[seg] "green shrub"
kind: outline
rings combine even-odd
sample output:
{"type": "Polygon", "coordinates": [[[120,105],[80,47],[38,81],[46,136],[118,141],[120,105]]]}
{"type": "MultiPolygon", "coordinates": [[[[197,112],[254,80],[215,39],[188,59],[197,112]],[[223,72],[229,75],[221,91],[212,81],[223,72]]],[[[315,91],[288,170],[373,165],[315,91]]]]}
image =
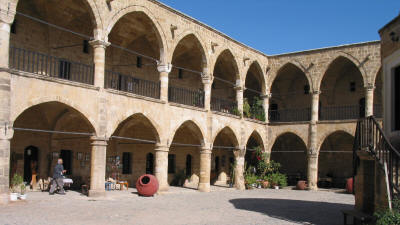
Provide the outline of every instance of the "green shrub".
{"type": "Polygon", "coordinates": [[[379,211],[374,214],[377,218],[376,225],[400,225],[400,201],[399,199],[395,197],[392,202],[392,204],[393,208],[391,212],[389,209],[387,209],[383,211],[379,211]]]}
{"type": "Polygon", "coordinates": [[[23,183],[23,179],[22,176],[16,173],[13,177],[11,181],[11,192],[16,193],[18,192],[18,190],[23,183]]]}
{"type": "Polygon", "coordinates": [[[243,105],[243,113],[245,117],[250,118],[251,116],[251,111],[250,113],[251,109],[250,104],[248,102],[247,98],[244,98],[243,105]]]}
{"type": "Polygon", "coordinates": [[[266,176],[267,180],[274,186],[275,185],[277,185],[281,187],[286,187],[287,185],[287,179],[286,175],[282,174],[283,173],[275,172],[277,173],[272,173],[266,176]]]}

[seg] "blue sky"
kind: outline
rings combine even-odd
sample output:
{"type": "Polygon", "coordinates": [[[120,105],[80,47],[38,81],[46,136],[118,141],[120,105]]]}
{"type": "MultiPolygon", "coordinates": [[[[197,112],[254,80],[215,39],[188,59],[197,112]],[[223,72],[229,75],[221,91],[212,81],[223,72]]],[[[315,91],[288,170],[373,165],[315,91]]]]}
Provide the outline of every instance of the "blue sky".
{"type": "Polygon", "coordinates": [[[332,46],[376,40],[380,39],[377,31],[400,13],[400,0],[283,0],[208,0],[160,0],[164,3],[212,27],[247,45],[270,55],[332,46]]]}

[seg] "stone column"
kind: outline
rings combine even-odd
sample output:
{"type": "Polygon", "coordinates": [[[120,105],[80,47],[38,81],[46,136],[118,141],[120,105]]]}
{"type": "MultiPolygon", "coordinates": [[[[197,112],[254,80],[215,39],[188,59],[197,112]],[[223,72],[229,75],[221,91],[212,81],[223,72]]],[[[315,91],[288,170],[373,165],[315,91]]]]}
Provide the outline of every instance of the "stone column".
{"type": "Polygon", "coordinates": [[[168,156],[169,148],[165,145],[157,145],[155,149],[155,175],[159,183],[159,191],[168,191],[169,187],[168,180],[168,156]]]}
{"type": "Polygon", "coordinates": [[[373,115],[373,108],[374,90],[375,89],[374,85],[370,84],[369,85],[365,87],[365,116],[368,117],[373,115]]]}
{"type": "Polygon", "coordinates": [[[171,72],[172,66],[170,63],[166,64],[161,64],[163,63],[159,64],[157,68],[160,74],[160,100],[165,101],[163,102],[168,102],[168,91],[169,73],[171,72]]]}
{"type": "Polygon", "coordinates": [[[210,192],[210,183],[211,163],[211,153],[212,153],[210,149],[206,147],[202,147],[200,153],[200,179],[198,187],[198,190],[202,192],[210,192]]]}
{"type": "Polygon", "coordinates": [[[110,43],[100,40],[94,40],[89,42],[93,47],[94,51],[94,86],[97,87],[104,88],[105,86],[105,50],[110,44],[110,43]]]}
{"type": "Polygon", "coordinates": [[[7,70],[9,66],[9,51],[10,29],[10,24],[12,20],[8,22],[0,21],[0,89],[0,204],[6,204],[8,201],[9,179],[10,163],[10,141],[14,132],[8,128],[11,124],[10,119],[11,97],[11,75],[7,70]]]}
{"type": "Polygon", "coordinates": [[[236,93],[236,98],[238,109],[242,116],[243,114],[243,88],[241,86],[237,86],[235,87],[236,93]]]}
{"type": "Polygon", "coordinates": [[[91,137],[92,144],[91,142],[92,147],[91,154],[91,170],[90,185],[89,196],[94,197],[105,196],[105,181],[106,159],[106,153],[107,143],[108,139],[101,137],[91,137]]]}
{"type": "Polygon", "coordinates": [[[211,106],[211,89],[212,81],[209,76],[204,76],[202,79],[202,80],[204,87],[205,98],[204,99],[204,105],[206,110],[209,111],[211,106]]]}
{"type": "Polygon", "coordinates": [[[311,119],[309,131],[309,144],[307,156],[308,160],[307,159],[308,163],[307,175],[309,190],[316,190],[318,189],[317,185],[318,179],[318,163],[317,134],[317,125],[319,110],[319,97],[320,91],[316,91],[312,93],[311,119]]]}
{"type": "Polygon", "coordinates": [[[267,95],[263,95],[261,96],[263,100],[263,106],[265,114],[265,122],[268,123],[269,121],[269,101],[271,97],[271,94],[269,93],[265,94],[267,95]]]}
{"type": "Polygon", "coordinates": [[[245,154],[245,149],[246,148],[242,147],[234,150],[234,154],[236,163],[236,167],[234,168],[235,174],[234,181],[235,179],[235,188],[239,190],[245,190],[244,170],[245,154]]]}

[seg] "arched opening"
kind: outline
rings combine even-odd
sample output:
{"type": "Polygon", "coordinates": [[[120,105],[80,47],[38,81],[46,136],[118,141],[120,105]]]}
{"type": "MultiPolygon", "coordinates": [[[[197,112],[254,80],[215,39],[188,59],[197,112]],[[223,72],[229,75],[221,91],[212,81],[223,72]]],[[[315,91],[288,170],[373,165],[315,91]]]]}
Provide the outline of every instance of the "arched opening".
{"type": "Polygon", "coordinates": [[[146,174],[154,174],[154,163],[155,145],[159,139],[158,132],[150,120],[142,114],[138,113],[131,116],[119,124],[108,143],[107,150],[106,177],[110,177],[116,180],[128,181],[128,183],[134,185],[140,176],[146,174]],[[122,156],[122,165],[120,165],[120,160],[122,156]]]}
{"type": "Polygon", "coordinates": [[[376,76],[375,81],[374,98],[373,103],[374,101],[374,106],[373,113],[376,118],[383,118],[383,103],[382,105],[383,99],[383,85],[382,74],[382,70],[381,68],[376,76]]]}
{"type": "MultiPolygon", "coordinates": [[[[89,184],[91,166],[90,162],[91,146],[90,137],[94,135],[95,131],[93,127],[84,115],[68,105],[58,102],[46,102],[31,107],[27,109],[18,116],[13,125],[14,129],[14,134],[11,140],[10,171],[10,179],[17,173],[24,176],[24,181],[30,183],[35,174],[36,180],[43,179],[47,180],[48,177],[52,177],[54,166],[56,165],[58,157],[63,157],[67,172],[66,176],[74,180],[74,187],[79,188],[81,184],[89,184]],[[68,162],[65,155],[66,150],[70,152],[70,157],[68,162]],[[59,133],[60,131],[65,133],[59,133]]],[[[32,188],[38,188],[34,183],[32,188]]]]}
{"type": "Polygon", "coordinates": [[[256,156],[256,150],[259,149],[263,151],[264,151],[264,147],[262,139],[258,132],[254,131],[249,138],[246,144],[245,162],[247,168],[252,167],[256,167],[258,160],[256,156]]]}
{"type": "Polygon", "coordinates": [[[263,106],[262,96],[265,90],[265,84],[262,71],[260,66],[256,61],[250,66],[246,76],[245,83],[243,109],[243,113],[245,117],[255,119],[262,121],[265,121],[265,112],[263,106]]]}
{"type": "Polygon", "coordinates": [[[106,55],[106,61],[105,82],[106,88],[112,89],[158,99],[160,98],[160,92],[159,73],[157,69],[157,60],[160,60],[161,52],[163,48],[161,38],[152,20],[144,12],[132,12],[123,16],[113,27],[108,37],[111,46],[107,48],[106,55]]]}
{"type": "Polygon", "coordinates": [[[169,101],[181,104],[203,108],[204,106],[204,94],[203,85],[201,77],[201,73],[206,66],[206,60],[204,50],[201,44],[195,35],[191,34],[181,39],[175,48],[172,59],[172,63],[173,67],[172,70],[169,74],[169,88],[168,92],[169,96],[169,101]]]}
{"type": "Polygon", "coordinates": [[[92,23],[91,10],[83,0],[61,1],[20,0],[17,7],[17,12],[21,13],[16,15],[12,28],[10,38],[10,60],[9,62],[10,68],[30,73],[74,81],[89,84],[93,84],[94,80],[93,69],[93,52],[90,48],[89,41],[93,36],[94,27],[92,23]],[[27,16],[42,20],[49,23],[65,29],[63,30],[54,27],[27,17],[27,16]],[[77,35],[71,32],[82,34],[77,35]]]}
{"type": "Polygon", "coordinates": [[[293,133],[288,132],[281,135],[276,139],[272,147],[271,154],[271,160],[272,160],[281,164],[281,169],[282,173],[286,174],[288,178],[288,185],[296,185],[298,180],[306,180],[307,176],[307,148],[305,143],[300,137],[293,133]]]}
{"type": "Polygon", "coordinates": [[[353,149],[354,137],[351,135],[343,131],[338,131],[333,133],[326,137],[320,149],[319,154],[318,170],[319,178],[318,186],[324,188],[345,188],[346,179],[352,177],[353,171],[353,149]]]}
{"type": "Polygon", "coordinates": [[[330,65],[325,73],[321,83],[321,91],[320,98],[322,106],[321,109],[321,115],[320,120],[343,120],[360,118],[360,115],[364,116],[361,110],[366,110],[360,108],[360,101],[364,96],[365,91],[362,74],[356,65],[350,60],[342,56],[338,56],[330,65]]]}
{"type": "Polygon", "coordinates": [[[235,59],[231,52],[228,50],[224,50],[218,57],[215,65],[213,74],[214,78],[212,86],[211,95],[211,110],[216,111],[237,115],[239,111],[238,112],[236,97],[236,92],[234,88],[236,84],[236,81],[240,79],[238,76],[239,73],[235,59]]]}
{"type": "Polygon", "coordinates": [[[191,121],[186,121],[177,129],[174,135],[170,148],[168,158],[168,181],[171,186],[183,186],[189,188],[197,189],[198,187],[200,175],[200,151],[203,144],[203,136],[201,131],[195,123],[191,121]],[[191,160],[192,166],[190,174],[186,174],[187,170],[186,163],[187,165],[187,155],[191,155],[191,160]]]}
{"type": "Polygon", "coordinates": [[[270,122],[284,122],[305,121],[309,121],[311,118],[311,98],[310,94],[311,88],[305,73],[298,67],[291,63],[287,63],[279,70],[275,79],[272,84],[271,91],[272,96],[269,111],[270,122]]]}
{"type": "Polygon", "coordinates": [[[234,162],[235,157],[233,153],[234,149],[238,146],[238,142],[236,137],[233,131],[230,128],[226,127],[220,131],[216,137],[213,144],[212,156],[211,177],[211,184],[218,186],[233,186],[233,174],[234,174],[233,170],[234,168],[232,162],[234,162]]]}
{"type": "Polygon", "coordinates": [[[189,153],[186,157],[186,168],[185,173],[188,174],[192,174],[192,157],[189,153]]]}

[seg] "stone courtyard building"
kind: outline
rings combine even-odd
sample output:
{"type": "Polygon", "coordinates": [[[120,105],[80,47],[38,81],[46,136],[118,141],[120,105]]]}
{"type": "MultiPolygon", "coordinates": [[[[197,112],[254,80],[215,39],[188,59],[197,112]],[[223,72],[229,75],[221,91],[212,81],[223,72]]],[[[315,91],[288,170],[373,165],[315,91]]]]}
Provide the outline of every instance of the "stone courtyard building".
{"type": "Polygon", "coordinates": [[[281,163],[283,172],[287,174],[291,184],[300,179],[307,179],[311,190],[328,180],[334,187],[343,187],[346,178],[352,176],[352,148],[357,118],[371,115],[382,117],[382,88],[380,46],[378,41],[339,46],[271,56],[255,50],[202,23],[155,0],[73,0],[69,1],[17,0],[0,0],[0,126],[0,195],[6,200],[10,178],[15,173],[23,174],[25,181],[30,181],[32,160],[38,164],[38,177],[50,177],[56,156],[63,156],[69,177],[90,184],[90,196],[104,195],[104,179],[116,172],[132,186],[138,177],[145,173],[155,174],[159,181],[161,190],[165,192],[179,174],[186,174],[184,185],[205,192],[210,191],[210,185],[225,185],[231,178],[232,163],[236,161],[235,172],[235,188],[244,189],[243,167],[257,147],[268,153],[271,159],[281,163]],[[261,106],[249,116],[247,103],[261,106]],[[115,169],[114,161],[118,155],[123,165],[115,169]]]}

